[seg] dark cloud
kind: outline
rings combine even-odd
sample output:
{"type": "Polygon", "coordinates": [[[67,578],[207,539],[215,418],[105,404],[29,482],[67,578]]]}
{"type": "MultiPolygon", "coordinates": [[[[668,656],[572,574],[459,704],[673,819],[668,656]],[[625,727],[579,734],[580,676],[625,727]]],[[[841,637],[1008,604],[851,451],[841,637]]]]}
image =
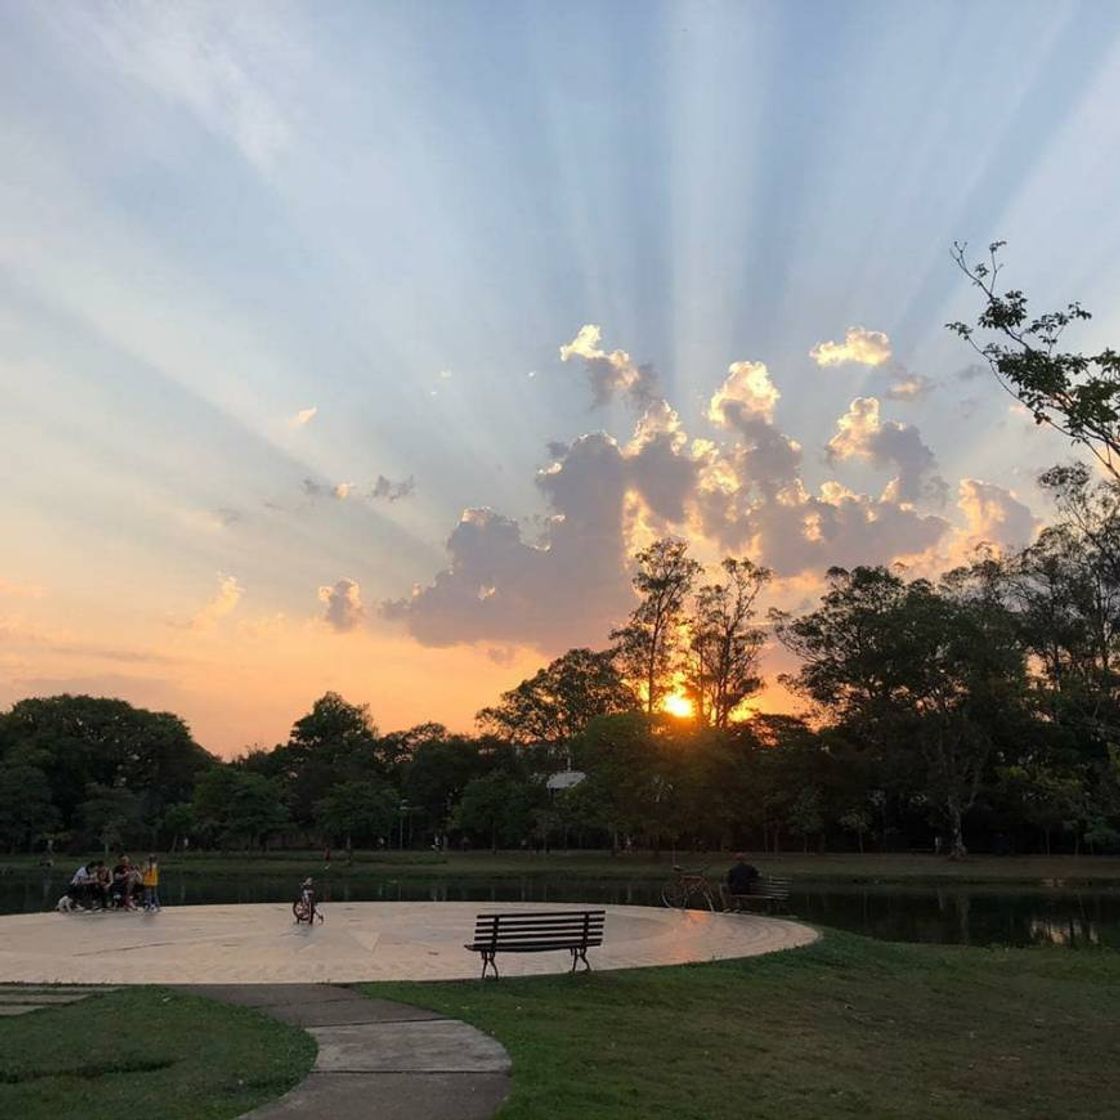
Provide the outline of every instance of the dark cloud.
{"type": "Polygon", "coordinates": [[[340,579],[332,586],[323,586],[318,589],[319,601],[325,604],[323,620],[338,632],[348,632],[360,625],[365,616],[365,609],[362,603],[359,584],[351,579],[340,579]]]}
{"type": "Polygon", "coordinates": [[[385,500],[391,503],[411,496],[415,491],[415,481],[412,475],[400,482],[395,482],[383,475],[379,475],[369,494],[371,500],[385,500]]]}
{"type": "Polygon", "coordinates": [[[915,426],[892,421],[881,421],[878,400],[873,397],[861,397],[853,400],[847,413],[839,419],[836,433],[826,446],[830,460],[864,459],[878,466],[896,470],[897,475],[888,488],[888,495],[899,501],[912,503],[926,499],[944,503],[948,487],[937,472],[936,458],[915,426]]]}

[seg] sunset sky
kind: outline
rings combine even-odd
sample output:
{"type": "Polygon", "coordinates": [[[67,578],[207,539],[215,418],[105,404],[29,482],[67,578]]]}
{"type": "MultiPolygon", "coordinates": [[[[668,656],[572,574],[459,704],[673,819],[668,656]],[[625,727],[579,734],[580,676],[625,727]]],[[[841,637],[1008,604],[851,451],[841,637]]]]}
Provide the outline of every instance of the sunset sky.
{"type": "Polygon", "coordinates": [[[1041,468],[1072,456],[1064,440],[1036,428],[943,324],[975,313],[976,299],[949,257],[953,241],[1008,240],[1006,277],[1043,307],[1079,298],[1096,316],[1073,340],[1080,349],[1120,343],[1120,6],[1110,3],[599,2],[43,3],[0,0],[0,494],[0,702],[65,691],[110,695],[182,714],[204,746],[224,754],[276,742],[326,688],[368,705],[383,730],[435,719],[468,731],[475,711],[570,645],[599,646],[632,606],[626,557],[659,532],[689,535],[701,560],[746,554],[779,574],[767,605],[809,605],[828,565],[907,560],[914,571],[937,572],[982,540],[1023,544],[1050,513],[1033,479],[1041,468]]]}

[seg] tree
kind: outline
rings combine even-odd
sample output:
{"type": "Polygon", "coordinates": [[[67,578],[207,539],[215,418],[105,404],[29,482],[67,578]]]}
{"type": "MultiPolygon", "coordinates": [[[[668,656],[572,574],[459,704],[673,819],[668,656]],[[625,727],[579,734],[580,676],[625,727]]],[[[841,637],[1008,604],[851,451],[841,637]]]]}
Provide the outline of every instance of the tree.
{"type": "Polygon", "coordinates": [[[1031,316],[1027,298],[1021,290],[998,291],[997,283],[1002,267],[997,256],[1005,242],[996,241],[988,246],[988,259],[971,265],[966,260],[967,245],[955,243],[953,259],[982,295],[983,307],[975,327],[959,321],[947,325],[967,341],[986,362],[1002,386],[1032,412],[1036,423],[1048,425],[1088,449],[1114,479],[1120,479],[1120,355],[1110,348],[1089,355],[1058,349],[1066,329],[1091,317],[1077,302],[1067,304],[1064,309],[1031,316]],[[981,344],[976,341],[975,328],[992,332],[992,339],[981,344]]]}
{"type": "Polygon", "coordinates": [[[4,765],[0,772],[0,842],[10,851],[31,850],[38,840],[52,831],[57,825],[59,816],[52,802],[49,782],[41,769],[30,764],[4,765]]]}
{"type": "Polygon", "coordinates": [[[64,828],[75,829],[80,823],[89,785],[129,790],[139,798],[138,814],[154,822],[167,805],[190,797],[197,775],[217,762],[193,740],[185,723],[178,716],[135,708],[123,700],[66,695],[21,700],[4,716],[1,748],[9,765],[18,757],[41,770],[49,782],[52,800],[64,828]]]}
{"type": "Polygon", "coordinates": [[[467,784],[486,770],[486,762],[482,757],[477,742],[457,735],[443,740],[434,740],[421,744],[412,756],[404,771],[402,793],[412,807],[421,811],[431,832],[442,833],[446,831],[453,808],[467,784]]]}
{"type": "Polygon", "coordinates": [[[104,855],[108,856],[110,848],[121,846],[129,832],[139,822],[141,811],[140,800],[129,790],[122,787],[113,787],[91,782],[86,791],[86,798],[82,806],[81,813],[85,826],[101,843],[104,855]]]}
{"type": "Polygon", "coordinates": [[[922,579],[908,583],[882,568],[830,571],[829,588],[818,610],[796,621],[780,618],[779,636],[804,659],[800,671],[788,681],[859,734],[871,737],[883,751],[905,752],[920,765],[923,790],[950,833],[950,855],[964,856],[963,820],[978,798],[998,738],[1014,734],[1026,691],[1025,654],[1011,615],[998,598],[993,566],[983,564],[949,574],[939,588],[922,579]]]}
{"type": "Polygon", "coordinates": [[[745,559],[726,558],[720,566],[727,577],[726,582],[705,585],[697,592],[692,618],[686,679],[689,690],[695,700],[699,719],[718,728],[726,728],[732,715],[746,698],[762,687],[758,661],[765,634],[751,625],[758,595],[772,577],[772,572],[745,559]]]}
{"type": "Polygon", "coordinates": [[[453,816],[452,827],[488,836],[492,851],[497,851],[499,840],[504,844],[515,845],[528,835],[534,824],[534,803],[540,799],[534,797],[532,788],[507,773],[496,771],[483,777],[473,779],[465,788],[453,816]]]}
{"type": "Polygon", "coordinates": [[[281,778],[294,817],[299,824],[309,828],[314,822],[314,806],[337,782],[362,780],[385,773],[378,752],[378,732],[366,705],[351,704],[337,693],[331,690],[315,701],[311,711],[294,724],[287,744],[273,752],[277,775],[281,778]]]}
{"type": "Polygon", "coordinates": [[[230,766],[216,767],[201,777],[197,785],[192,806],[198,829],[220,844],[243,842],[252,847],[266,842],[269,836],[289,826],[291,822],[275,780],[230,766]]]}
{"type": "Polygon", "coordinates": [[[511,690],[502,694],[499,705],[480,710],[475,719],[482,730],[520,744],[542,743],[560,747],[582,731],[594,717],[635,709],[636,697],[622,679],[614,663],[614,652],[572,649],[511,690]]]}
{"type": "Polygon", "coordinates": [[[637,570],[632,582],[641,599],[624,627],[612,631],[610,637],[616,643],[618,663],[624,676],[636,685],[636,690],[644,699],[646,714],[652,714],[658,710],[662,698],[669,689],[681,638],[680,631],[684,607],[691,588],[701,570],[701,565],[687,556],[688,543],[679,539],[661,538],[636,555],[637,570]]]}
{"type": "Polygon", "coordinates": [[[326,834],[334,837],[344,836],[347,853],[351,852],[354,838],[370,841],[390,834],[397,815],[398,798],[394,789],[383,781],[373,779],[365,781],[345,782],[334,787],[329,794],[315,805],[316,821],[326,834]]]}
{"type": "Polygon", "coordinates": [[[594,807],[598,824],[612,834],[612,848],[617,850],[621,836],[655,834],[658,813],[659,793],[663,791],[654,736],[655,718],[639,712],[595,718],[572,744],[576,766],[587,772],[587,778],[572,791],[573,795],[585,808],[594,807]]]}

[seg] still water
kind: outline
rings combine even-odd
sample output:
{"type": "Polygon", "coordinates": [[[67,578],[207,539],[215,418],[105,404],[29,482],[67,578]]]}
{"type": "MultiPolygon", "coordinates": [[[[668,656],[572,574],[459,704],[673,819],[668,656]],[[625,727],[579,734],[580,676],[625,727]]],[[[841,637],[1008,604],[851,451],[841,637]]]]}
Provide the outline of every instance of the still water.
{"type": "MultiPolygon", "coordinates": [[[[1046,944],[1120,948],[1120,887],[995,889],[991,887],[811,884],[796,884],[790,900],[790,913],[807,921],[887,940],[956,944],[1020,946],[1046,944]]],[[[659,884],[645,879],[627,880],[560,875],[452,881],[427,878],[333,879],[328,875],[316,879],[322,901],[365,901],[586,902],[659,906],[659,884]]],[[[160,895],[165,906],[214,903],[287,902],[295,896],[296,885],[292,877],[254,875],[242,879],[164,872],[160,895]]],[[[51,873],[18,871],[0,876],[0,913],[29,912],[53,908],[68,877],[57,869],[51,873]]]]}

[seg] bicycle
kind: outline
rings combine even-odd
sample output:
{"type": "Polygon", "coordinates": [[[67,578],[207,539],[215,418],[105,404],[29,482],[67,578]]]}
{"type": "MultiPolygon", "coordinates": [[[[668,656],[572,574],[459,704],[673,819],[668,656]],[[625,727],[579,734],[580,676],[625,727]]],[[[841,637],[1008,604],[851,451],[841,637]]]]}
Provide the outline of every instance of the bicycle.
{"type": "Polygon", "coordinates": [[[315,892],[312,882],[309,878],[301,886],[299,897],[294,901],[292,907],[296,925],[306,922],[312,926],[316,918],[321,924],[324,920],[323,914],[317,909],[315,892]]]}
{"type": "Polygon", "coordinates": [[[673,865],[674,876],[661,890],[661,901],[666,907],[678,909],[701,908],[691,905],[694,899],[705,904],[710,911],[715,912],[717,908],[716,901],[719,892],[706,875],[707,865],[697,871],[689,871],[679,866],[673,865]]]}

